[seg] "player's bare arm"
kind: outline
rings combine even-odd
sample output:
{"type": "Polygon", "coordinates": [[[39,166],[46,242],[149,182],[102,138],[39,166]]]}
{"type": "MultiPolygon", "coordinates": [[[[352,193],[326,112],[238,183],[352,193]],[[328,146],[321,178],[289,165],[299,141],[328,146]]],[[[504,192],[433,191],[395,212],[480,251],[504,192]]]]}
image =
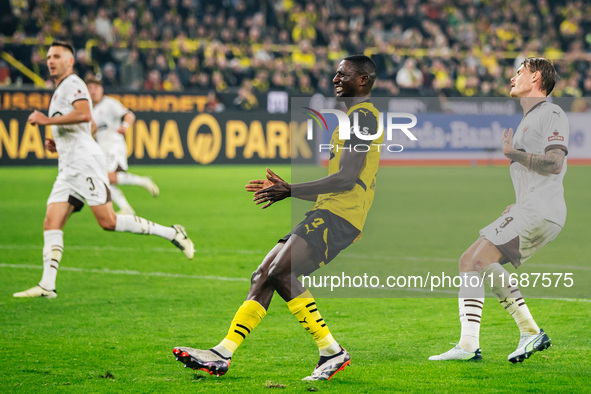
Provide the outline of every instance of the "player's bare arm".
{"type": "Polygon", "coordinates": [[[78,100],[73,103],[74,110],[68,114],[55,116],[56,117],[48,117],[44,114],[36,110],[29,115],[28,122],[33,125],[62,125],[75,124],[89,122],[92,120],[91,109],[90,104],[88,100],[78,100]]]}
{"type": "Polygon", "coordinates": [[[529,153],[517,150],[513,148],[513,129],[504,130],[501,142],[503,152],[507,158],[519,163],[532,170],[542,175],[555,174],[559,174],[562,170],[564,159],[566,152],[560,148],[548,150],[544,155],[529,153]]]}
{"type": "Polygon", "coordinates": [[[132,111],[128,111],[123,117],[123,121],[117,132],[123,135],[127,132],[128,128],[133,124],[136,118],[132,111]]]}
{"type": "Polygon", "coordinates": [[[338,172],[314,181],[291,185],[284,181],[271,177],[273,185],[255,192],[254,200],[256,204],[268,203],[262,207],[266,208],[275,202],[290,197],[300,198],[306,196],[312,196],[321,194],[341,192],[351,190],[355,185],[366,158],[367,152],[344,151],[342,154],[340,162],[340,168],[338,172]]]}

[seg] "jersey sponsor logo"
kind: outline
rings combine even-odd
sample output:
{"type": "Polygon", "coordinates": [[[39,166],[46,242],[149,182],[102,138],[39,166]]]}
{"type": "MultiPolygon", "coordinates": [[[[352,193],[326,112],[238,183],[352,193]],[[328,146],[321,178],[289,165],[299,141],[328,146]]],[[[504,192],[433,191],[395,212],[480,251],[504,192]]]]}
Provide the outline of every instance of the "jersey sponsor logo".
{"type": "Polygon", "coordinates": [[[554,141],[564,141],[564,137],[559,135],[559,133],[558,131],[554,131],[553,134],[553,136],[548,137],[548,140],[549,142],[554,141]]]}
{"type": "Polygon", "coordinates": [[[524,127],[523,131],[524,135],[529,129],[527,125],[526,127],[524,127]]]}
{"type": "Polygon", "coordinates": [[[61,112],[57,111],[53,113],[50,117],[61,116],[62,114],[61,112]]]}

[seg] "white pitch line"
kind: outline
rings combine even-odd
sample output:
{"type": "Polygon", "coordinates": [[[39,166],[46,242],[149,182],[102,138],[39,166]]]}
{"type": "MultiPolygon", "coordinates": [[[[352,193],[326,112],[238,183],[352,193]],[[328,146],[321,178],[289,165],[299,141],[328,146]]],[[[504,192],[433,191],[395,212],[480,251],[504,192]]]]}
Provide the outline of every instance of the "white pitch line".
{"type": "MultiPolygon", "coordinates": [[[[235,278],[231,277],[209,276],[195,275],[179,274],[160,272],[144,272],[133,270],[121,270],[99,269],[89,269],[73,267],[60,267],[59,271],[66,271],[91,273],[108,274],[123,275],[142,276],[163,277],[178,278],[212,280],[246,282],[251,280],[248,278],[235,278]]],[[[32,269],[42,269],[41,265],[14,264],[0,263],[0,268],[32,269]]]]}
{"type": "MultiPolygon", "coordinates": [[[[387,256],[381,255],[369,255],[357,253],[350,253],[344,252],[339,256],[352,259],[362,259],[392,261],[402,260],[404,261],[429,262],[439,262],[444,263],[457,262],[458,260],[453,258],[449,258],[422,256],[405,256],[391,255],[387,256]]],[[[103,251],[118,252],[137,252],[138,247],[123,247],[104,245],[98,246],[92,245],[65,245],[65,249],[78,250],[103,251]]],[[[235,250],[231,249],[217,250],[201,249],[197,248],[196,254],[232,254],[255,255],[265,256],[269,251],[261,250],[235,250]]],[[[591,271],[591,266],[566,265],[537,263],[528,263],[528,267],[532,268],[539,267],[580,270],[591,271]]],[[[17,250],[42,250],[42,244],[0,244],[0,250],[4,249],[17,250]]],[[[140,248],[145,251],[172,253],[178,253],[177,249],[170,247],[154,247],[152,248],[140,248]]]]}
{"type": "MultiPolygon", "coordinates": [[[[105,245],[98,246],[82,245],[69,245],[65,244],[65,249],[78,250],[103,251],[122,252],[137,252],[140,247],[121,247],[105,245]]],[[[216,250],[200,249],[198,248],[195,252],[200,253],[233,254],[231,253],[252,255],[257,254],[266,254],[268,251],[250,250],[216,250]]],[[[4,245],[0,244],[0,250],[4,249],[13,250],[42,250],[42,244],[38,244],[34,245],[30,244],[12,244],[4,245]]],[[[163,247],[143,248],[142,246],[141,251],[163,252],[168,253],[179,253],[174,247],[163,247]]]]}

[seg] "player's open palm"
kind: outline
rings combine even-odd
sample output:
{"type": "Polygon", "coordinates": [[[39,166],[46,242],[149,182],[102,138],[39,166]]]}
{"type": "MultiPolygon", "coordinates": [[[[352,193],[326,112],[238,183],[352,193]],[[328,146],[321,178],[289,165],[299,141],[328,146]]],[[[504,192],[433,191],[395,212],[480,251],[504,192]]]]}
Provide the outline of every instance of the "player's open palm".
{"type": "Polygon", "coordinates": [[[267,168],[266,180],[262,180],[250,181],[249,185],[247,185],[247,190],[256,192],[253,199],[257,205],[265,203],[265,204],[262,208],[264,209],[276,202],[291,196],[291,186],[271,170],[267,168]]]}
{"type": "MultiPolygon", "coordinates": [[[[261,179],[259,180],[251,180],[250,179],[249,184],[245,185],[246,190],[250,192],[256,192],[260,190],[268,187],[272,185],[273,183],[271,180],[267,179],[261,179]]],[[[266,176],[268,177],[270,173],[270,175],[280,181],[283,181],[283,179],[277,175],[268,168],[267,167],[267,172],[266,176]]]]}

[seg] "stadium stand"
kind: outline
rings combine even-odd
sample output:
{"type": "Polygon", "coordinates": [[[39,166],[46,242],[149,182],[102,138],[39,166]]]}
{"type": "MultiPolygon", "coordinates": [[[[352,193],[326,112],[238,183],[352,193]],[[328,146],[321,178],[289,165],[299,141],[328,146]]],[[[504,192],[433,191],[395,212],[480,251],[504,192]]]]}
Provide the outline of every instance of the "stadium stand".
{"type": "Polygon", "coordinates": [[[325,94],[331,90],[323,81],[332,76],[335,61],[348,54],[363,53],[374,58],[380,73],[375,89],[380,93],[407,96],[423,95],[470,96],[506,96],[510,77],[519,63],[528,55],[540,55],[555,60],[562,76],[553,95],[577,98],[591,93],[591,3],[582,1],[524,0],[340,0],[282,1],[248,0],[10,0],[1,4],[0,43],[0,87],[50,84],[44,58],[49,43],[55,39],[71,41],[77,50],[76,70],[81,75],[102,73],[106,89],[117,87],[129,90],[151,90],[228,93],[237,95],[234,105],[245,110],[257,107],[252,98],[254,93],[282,90],[295,95],[325,94]],[[18,70],[25,66],[29,73],[18,70]]]}

